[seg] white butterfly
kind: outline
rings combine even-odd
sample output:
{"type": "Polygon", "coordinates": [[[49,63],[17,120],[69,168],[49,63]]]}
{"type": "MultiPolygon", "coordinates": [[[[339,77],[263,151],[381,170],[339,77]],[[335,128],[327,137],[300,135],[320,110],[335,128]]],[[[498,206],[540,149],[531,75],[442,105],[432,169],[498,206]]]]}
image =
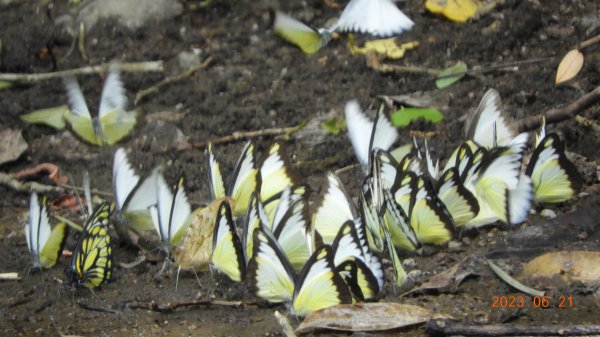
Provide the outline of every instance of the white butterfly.
{"type": "Polygon", "coordinates": [[[398,132],[384,115],[382,111],[379,111],[373,123],[360,109],[358,101],[354,100],[350,100],[345,107],[345,115],[348,132],[355,153],[359,161],[363,166],[363,168],[368,169],[369,165],[371,151],[378,148],[384,150],[388,150],[398,137],[398,132]]]}
{"type": "Polygon", "coordinates": [[[93,117],[91,115],[80,87],[74,76],[65,78],[65,84],[67,91],[70,108],[70,110],[65,116],[74,132],[83,139],[95,145],[114,144],[129,134],[135,125],[136,121],[136,110],[128,112],[125,109],[127,100],[124,87],[120,79],[118,65],[112,64],[109,69],[102,93],[101,98],[98,115],[93,117]]]}
{"type": "Polygon", "coordinates": [[[414,22],[398,9],[392,0],[351,0],[342,13],[341,16],[334,26],[329,29],[332,31],[367,33],[373,35],[383,37],[394,35],[409,30],[414,26],[414,22]]]}

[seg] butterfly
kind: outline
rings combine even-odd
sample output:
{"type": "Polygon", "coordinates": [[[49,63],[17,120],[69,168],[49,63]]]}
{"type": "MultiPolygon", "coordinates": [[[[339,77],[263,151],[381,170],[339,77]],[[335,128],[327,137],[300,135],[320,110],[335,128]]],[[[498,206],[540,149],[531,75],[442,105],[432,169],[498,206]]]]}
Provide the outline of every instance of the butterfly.
{"type": "MultiPolygon", "coordinates": [[[[276,141],[270,148],[267,157],[260,166],[260,176],[261,180],[260,189],[260,198],[264,203],[265,205],[276,206],[280,195],[285,189],[294,185],[298,185],[300,180],[295,172],[290,169],[289,161],[282,143],[276,141]]],[[[270,212],[267,209],[268,216],[270,212]]],[[[268,217],[272,220],[272,217],[268,217]]]]}
{"type": "Polygon", "coordinates": [[[169,253],[171,248],[177,245],[185,233],[189,224],[189,219],[191,212],[191,208],[184,190],[183,178],[180,179],[174,193],[172,193],[162,174],[159,171],[156,177],[156,204],[149,208],[154,227],[165,250],[169,253]]]}
{"type": "Polygon", "coordinates": [[[498,146],[505,146],[518,135],[515,130],[511,125],[512,121],[503,111],[499,94],[495,89],[489,89],[484,95],[477,109],[467,116],[467,121],[465,128],[467,139],[472,140],[479,145],[489,149],[498,146]]]}
{"type": "Polygon", "coordinates": [[[365,238],[360,238],[354,221],[349,220],[342,225],[332,245],[332,249],[334,253],[333,261],[336,269],[345,280],[355,297],[361,301],[370,300],[374,300],[382,288],[384,276],[381,261],[376,256],[371,253],[365,238]]]}
{"type": "Polygon", "coordinates": [[[346,6],[339,19],[330,30],[345,32],[353,32],[366,33],[377,36],[386,37],[409,30],[414,26],[414,22],[398,9],[392,0],[351,0],[346,6]]]}
{"type": "Polygon", "coordinates": [[[98,115],[92,118],[79,85],[74,77],[69,77],[65,78],[65,84],[68,96],[70,111],[64,116],[75,133],[84,140],[96,145],[114,144],[129,134],[136,124],[136,110],[128,112],[125,109],[127,99],[125,95],[125,90],[120,78],[118,65],[114,64],[109,68],[107,77],[102,91],[98,115]]]}
{"type": "Polygon", "coordinates": [[[154,170],[151,175],[142,180],[135,173],[128,159],[125,149],[120,148],[114,153],[113,170],[113,188],[117,209],[133,228],[140,231],[153,229],[153,222],[149,212],[149,208],[156,204],[157,196],[157,181],[160,170],[154,170]]]}
{"type": "Polygon", "coordinates": [[[209,178],[211,195],[214,200],[227,197],[231,198],[233,216],[237,218],[244,215],[246,213],[251,194],[256,190],[260,190],[261,178],[256,162],[255,147],[252,142],[248,142],[245,146],[230,179],[229,184],[226,188],[219,164],[214,154],[212,144],[209,144],[207,149],[209,178]]]}
{"type": "Polygon", "coordinates": [[[213,239],[211,263],[215,268],[222,272],[234,281],[239,282],[243,281],[245,277],[246,261],[240,240],[235,230],[235,225],[232,216],[232,212],[228,201],[224,200],[220,204],[217,215],[213,235],[213,239]]]}
{"type": "Polygon", "coordinates": [[[275,14],[274,26],[273,28],[275,33],[287,41],[297,46],[306,54],[313,54],[319,50],[328,43],[331,34],[326,30],[317,30],[284,13],[277,11],[275,14]]]}
{"type": "Polygon", "coordinates": [[[37,193],[31,193],[30,201],[29,220],[24,227],[27,244],[32,256],[34,268],[50,268],[55,265],[62,251],[68,232],[68,226],[64,223],[59,224],[51,229],[46,204],[45,196],[40,204],[37,193]]]}
{"type": "Polygon", "coordinates": [[[539,141],[527,166],[525,174],[531,178],[533,186],[535,201],[542,203],[554,203],[563,202],[571,198],[580,190],[582,183],[581,178],[575,166],[566,156],[564,152],[564,146],[559,137],[555,133],[544,134],[539,139],[539,141]]]}
{"type": "Polygon", "coordinates": [[[352,296],[349,289],[335,269],[333,262],[333,254],[330,246],[326,245],[321,246],[313,253],[297,276],[292,266],[274,237],[267,228],[261,227],[254,230],[254,237],[253,254],[248,265],[249,290],[259,297],[272,303],[286,303],[291,304],[292,311],[298,316],[305,316],[314,311],[334,305],[352,303],[352,296]]]}
{"type": "Polygon", "coordinates": [[[475,218],[479,212],[480,207],[478,202],[474,195],[469,190],[465,188],[463,182],[460,180],[460,176],[456,167],[452,167],[443,173],[438,181],[435,189],[439,200],[443,203],[450,214],[456,227],[460,227],[475,218]]]}
{"type": "Polygon", "coordinates": [[[82,230],[81,234],[70,261],[65,270],[68,282],[78,287],[86,287],[91,289],[98,288],[110,280],[112,273],[112,255],[111,238],[108,231],[109,227],[110,206],[105,203],[97,207],[95,211],[88,218],[82,230]]]}
{"type": "Polygon", "coordinates": [[[331,244],[335,238],[340,228],[346,220],[354,220],[357,216],[356,207],[339,179],[335,174],[331,173],[328,176],[324,195],[315,203],[318,205],[316,211],[313,215],[312,220],[313,227],[319,240],[327,244],[331,244]]]}
{"type": "Polygon", "coordinates": [[[345,107],[345,117],[349,136],[356,156],[359,162],[366,171],[370,166],[370,155],[371,151],[378,148],[384,150],[388,150],[398,137],[398,131],[392,125],[380,109],[373,123],[362,111],[357,100],[349,100],[345,107]]]}
{"type": "Polygon", "coordinates": [[[477,170],[466,180],[464,185],[478,200],[480,210],[476,217],[469,221],[464,227],[468,228],[479,227],[499,220],[505,223],[514,224],[522,222],[528,214],[531,205],[533,191],[530,178],[521,172],[522,157],[528,140],[528,133],[522,133],[510,141],[505,146],[493,148],[485,153],[477,170]]]}

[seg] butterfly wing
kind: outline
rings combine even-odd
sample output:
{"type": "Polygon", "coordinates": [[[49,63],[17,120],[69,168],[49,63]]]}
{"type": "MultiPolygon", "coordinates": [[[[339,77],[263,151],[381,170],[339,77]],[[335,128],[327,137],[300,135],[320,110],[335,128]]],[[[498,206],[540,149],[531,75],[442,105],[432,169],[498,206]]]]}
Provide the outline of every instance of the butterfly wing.
{"type": "Polygon", "coordinates": [[[559,137],[555,133],[551,133],[542,138],[536,147],[525,172],[531,178],[535,194],[535,201],[543,203],[554,203],[563,202],[574,196],[580,189],[582,184],[580,176],[575,166],[566,156],[564,152],[564,146],[559,137]]]}
{"type": "Polygon", "coordinates": [[[306,54],[312,54],[316,52],[327,43],[327,38],[321,35],[318,31],[288,15],[278,11],[275,14],[274,26],[273,28],[275,33],[290,43],[295,45],[301,49],[306,54]]]}
{"type": "Polygon", "coordinates": [[[218,212],[213,233],[213,250],[211,258],[211,262],[213,266],[226,275],[232,280],[240,283],[245,278],[246,263],[241,243],[237,234],[236,235],[231,209],[227,201],[223,201],[220,206],[218,212]]]}
{"type": "Polygon", "coordinates": [[[437,191],[437,195],[440,200],[445,206],[448,211],[452,216],[454,224],[458,227],[462,226],[474,218],[479,212],[479,204],[473,194],[465,188],[459,176],[457,167],[454,167],[443,173],[438,182],[437,191]]]}
{"type": "Polygon", "coordinates": [[[340,304],[349,304],[353,301],[351,293],[349,289],[341,277],[335,269],[333,262],[333,253],[330,246],[324,245],[316,250],[311,256],[301,271],[295,284],[292,308],[295,314],[299,316],[304,316],[317,310],[340,304]]]}
{"type": "Polygon", "coordinates": [[[86,287],[91,289],[98,288],[110,280],[112,273],[112,257],[111,238],[108,232],[110,209],[109,204],[101,204],[88,219],[84,226],[80,237],[69,264],[66,269],[67,278],[73,285],[86,287]]]}
{"type": "Polygon", "coordinates": [[[268,229],[261,227],[255,230],[253,234],[253,252],[248,264],[248,269],[249,290],[257,296],[272,303],[284,303],[291,302],[293,297],[295,276],[294,270],[292,266],[279,245],[268,229]]]}
{"type": "Polygon", "coordinates": [[[366,33],[381,37],[385,37],[398,34],[404,31],[410,30],[415,23],[396,7],[393,1],[389,0],[351,0],[345,8],[336,24],[331,29],[342,32],[353,32],[366,33]]]}
{"type": "Polygon", "coordinates": [[[517,135],[511,124],[511,120],[503,113],[499,93],[494,89],[489,89],[484,95],[477,109],[467,116],[467,122],[465,127],[467,138],[488,149],[498,146],[504,146],[517,135]]]}
{"type": "Polygon", "coordinates": [[[64,81],[67,92],[70,110],[70,111],[65,114],[65,118],[69,123],[73,131],[81,138],[95,145],[102,145],[103,143],[102,138],[98,135],[93,122],[82,92],[77,80],[73,77],[66,77],[64,81]]]}
{"type": "Polygon", "coordinates": [[[313,215],[313,224],[314,228],[324,243],[332,243],[340,228],[346,220],[352,220],[356,218],[356,209],[338,177],[334,174],[330,173],[327,180],[326,191],[321,200],[317,202],[318,205],[317,210],[313,215]]]}
{"type": "Polygon", "coordinates": [[[260,185],[260,176],[257,168],[255,156],[255,148],[253,142],[248,142],[245,146],[236,166],[235,170],[229,185],[228,195],[234,199],[234,205],[232,210],[234,216],[237,217],[244,215],[247,209],[250,197],[253,191],[257,190],[260,185]]]}
{"type": "Polygon", "coordinates": [[[216,158],[214,154],[213,147],[212,143],[209,143],[207,148],[208,166],[210,189],[212,200],[214,200],[225,197],[226,194],[223,177],[220,169],[220,165],[216,158]]]}
{"type": "Polygon", "coordinates": [[[261,165],[260,172],[261,180],[260,197],[263,202],[280,193],[287,187],[294,185],[298,180],[289,167],[288,163],[289,161],[281,143],[277,142],[270,147],[268,156],[261,165]]]}

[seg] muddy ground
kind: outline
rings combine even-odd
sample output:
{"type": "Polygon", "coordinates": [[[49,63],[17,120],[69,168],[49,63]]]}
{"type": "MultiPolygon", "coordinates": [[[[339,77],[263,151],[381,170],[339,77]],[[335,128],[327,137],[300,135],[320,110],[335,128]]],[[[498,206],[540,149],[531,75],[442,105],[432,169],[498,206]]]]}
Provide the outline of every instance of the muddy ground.
{"type": "MultiPolygon", "coordinates": [[[[196,51],[199,60],[213,59],[208,67],[147,97],[138,106],[143,112],[134,133],[118,145],[132,149],[132,160],[142,173],[161,163],[167,166],[166,174],[172,183],[183,173],[191,200],[197,206],[205,204],[209,198],[203,142],[236,132],[295,126],[330,113],[342,117],[345,101],[356,97],[363,106],[379,107],[378,95],[393,95],[424,91],[436,91],[433,78],[420,74],[380,74],[366,65],[364,57],[349,54],[344,39],[336,40],[310,58],[272,34],[270,10],[278,8],[316,26],[323,26],[340,11],[326,6],[321,0],[299,1],[226,1],[203,8],[198,1],[181,1],[182,13],[164,22],[151,21],[139,29],[124,28],[114,19],[102,20],[86,32],[85,44],[88,61],[83,60],[69,32],[77,24],[64,25],[65,14],[73,19],[88,2],[72,7],[64,1],[0,1],[0,72],[40,73],[117,60],[129,62],[166,60],[167,73],[127,73],[122,76],[132,102],[136,92],[180,71],[178,54],[196,51]],[[187,139],[192,148],[176,137],[178,128],[187,139]]],[[[183,335],[196,336],[266,336],[283,334],[272,313],[279,309],[252,304],[232,307],[219,305],[186,307],[167,314],[129,307],[134,302],[173,302],[193,299],[256,302],[247,291],[218,274],[202,273],[199,286],[193,273],[182,273],[176,291],[174,271],[155,278],[163,263],[158,257],[129,269],[116,266],[111,282],[100,291],[72,290],[61,284],[67,259],[63,257],[52,270],[27,272],[30,258],[22,231],[30,194],[0,186],[0,271],[22,273],[21,280],[0,282],[0,336],[39,335],[125,336],[183,335]]],[[[554,72],[561,57],[579,42],[599,33],[600,8],[596,1],[508,1],[480,19],[460,26],[426,12],[422,1],[399,2],[399,6],[417,23],[413,30],[398,37],[399,42],[420,41],[421,45],[395,64],[442,69],[459,61],[482,67],[536,59],[541,61],[468,77],[442,92],[448,97],[444,122],[438,125],[419,122],[403,131],[400,143],[409,142],[409,131],[437,131],[430,140],[434,156],[444,158],[463,138],[463,115],[476,106],[487,88],[497,88],[509,115],[520,118],[565,105],[600,85],[599,46],[586,49],[586,62],[578,78],[566,85],[554,87],[554,72]]],[[[493,296],[519,294],[492,274],[480,257],[487,254],[512,273],[519,274],[522,263],[548,250],[599,250],[600,196],[597,192],[595,170],[586,173],[585,194],[569,202],[551,207],[557,214],[557,219],[542,218],[536,211],[518,228],[493,227],[465,234],[451,245],[428,256],[412,256],[418,284],[467,257],[475,274],[453,289],[404,296],[388,282],[381,300],[417,304],[471,324],[505,323],[528,325],[597,324],[599,301],[588,287],[580,285],[551,289],[552,296],[569,295],[575,298],[571,309],[503,309],[491,307],[493,296]]],[[[62,173],[80,182],[83,170],[90,170],[93,188],[110,193],[112,156],[116,147],[96,147],[82,143],[68,132],[23,124],[18,115],[34,110],[67,103],[60,79],[18,85],[0,93],[0,126],[21,129],[30,147],[17,161],[2,165],[2,171],[12,173],[47,161],[59,166],[62,173]]],[[[297,135],[283,141],[295,166],[313,188],[313,199],[320,192],[325,173],[355,163],[355,157],[346,135],[335,136],[319,131],[297,135]]],[[[594,169],[599,158],[598,134],[570,119],[549,127],[563,136],[568,150],[586,158],[582,161],[594,169]]],[[[244,141],[217,145],[216,151],[226,173],[232,171],[244,141]]],[[[79,77],[93,111],[103,83],[99,76],[79,77]]],[[[115,240],[114,263],[135,261],[140,252],[115,240]]],[[[347,170],[340,176],[351,192],[356,191],[361,171],[347,170]]],[[[261,154],[273,142],[273,136],[255,139],[261,154]]],[[[596,105],[581,114],[596,121],[600,106],[596,105]]],[[[406,330],[407,335],[424,336],[423,326],[406,330]]],[[[76,220],[77,211],[55,210],[76,220]]],[[[49,194],[50,202],[62,197],[60,193],[49,194]]],[[[38,176],[32,180],[51,183],[46,177],[38,176]]],[[[76,241],[72,236],[66,246],[71,249],[76,241]]]]}

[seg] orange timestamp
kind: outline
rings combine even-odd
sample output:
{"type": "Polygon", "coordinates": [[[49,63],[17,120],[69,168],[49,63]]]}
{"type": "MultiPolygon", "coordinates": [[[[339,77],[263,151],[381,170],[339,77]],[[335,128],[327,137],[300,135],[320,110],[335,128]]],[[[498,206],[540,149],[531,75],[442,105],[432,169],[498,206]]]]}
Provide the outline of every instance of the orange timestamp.
{"type": "Polygon", "coordinates": [[[568,309],[574,306],[573,296],[536,296],[512,295],[503,295],[501,296],[492,296],[491,303],[491,308],[538,308],[542,309],[547,308],[551,308],[568,309]]]}

